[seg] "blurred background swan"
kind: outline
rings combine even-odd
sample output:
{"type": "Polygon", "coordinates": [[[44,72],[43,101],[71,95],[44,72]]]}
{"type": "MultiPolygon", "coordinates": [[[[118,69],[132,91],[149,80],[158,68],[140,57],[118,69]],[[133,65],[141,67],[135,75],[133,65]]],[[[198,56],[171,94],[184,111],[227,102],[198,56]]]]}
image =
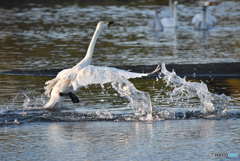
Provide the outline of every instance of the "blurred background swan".
{"type": "Polygon", "coordinates": [[[159,9],[155,10],[154,21],[153,26],[155,31],[163,31],[168,28],[176,28],[177,26],[177,6],[178,2],[176,1],[175,0],[172,4],[172,0],[170,0],[169,3],[169,9],[164,12],[160,12],[160,10],[159,9]],[[158,15],[160,14],[161,16],[158,15]]]}
{"type": "Polygon", "coordinates": [[[202,8],[202,13],[196,14],[192,19],[192,24],[193,24],[195,29],[200,30],[208,30],[212,28],[217,24],[217,20],[216,17],[211,14],[209,10],[208,12],[208,7],[216,4],[215,2],[211,2],[207,1],[208,2],[204,2],[202,8]]]}
{"type": "Polygon", "coordinates": [[[169,4],[168,7],[163,7],[165,8],[161,9],[160,13],[161,17],[173,17],[173,0],[169,0],[169,4]]]}

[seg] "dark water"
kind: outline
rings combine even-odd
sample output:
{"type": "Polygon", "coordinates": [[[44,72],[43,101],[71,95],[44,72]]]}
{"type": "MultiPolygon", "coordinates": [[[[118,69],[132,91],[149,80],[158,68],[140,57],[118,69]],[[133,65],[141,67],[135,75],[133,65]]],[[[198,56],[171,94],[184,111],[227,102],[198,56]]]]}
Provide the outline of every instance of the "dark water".
{"type": "Polygon", "coordinates": [[[218,19],[218,25],[207,34],[207,38],[203,39],[202,32],[198,32],[192,29],[190,22],[193,15],[197,13],[201,12],[201,8],[197,7],[197,3],[184,3],[179,5],[179,27],[176,34],[170,32],[158,33],[152,31],[149,24],[153,18],[154,10],[163,6],[145,3],[142,6],[137,3],[127,3],[123,5],[83,5],[80,3],[74,3],[66,5],[56,4],[52,6],[45,4],[31,4],[27,7],[0,8],[0,16],[0,50],[1,56],[0,61],[0,69],[41,69],[65,67],[69,67],[75,65],[85,55],[87,47],[96,25],[99,20],[114,20],[117,24],[103,33],[97,44],[94,56],[94,65],[122,65],[123,60],[125,65],[146,64],[144,65],[158,64],[162,62],[169,63],[191,63],[226,62],[239,61],[240,57],[239,52],[239,36],[240,34],[239,1],[223,1],[219,5],[211,8],[218,19]]]}
{"type": "MultiPolygon", "coordinates": [[[[7,2],[0,2],[0,71],[17,69],[32,70],[67,68],[74,65],[82,59],[86,52],[90,39],[99,20],[114,20],[116,24],[104,32],[98,40],[92,64],[103,66],[134,65],[151,65],[164,63],[190,64],[228,62],[240,62],[240,4],[239,0],[231,1],[218,0],[219,4],[210,9],[218,19],[218,23],[216,27],[205,33],[193,30],[190,23],[193,15],[202,11],[196,1],[180,1],[179,10],[179,26],[177,30],[159,33],[154,32],[150,25],[153,19],[154,9],[160,8],[165,9],[168,1],[142,1],[138,2],[132,1],[70,1],[66,2],[60,1],[50,1],[46,3],[39,1],[26,0],[21,3],[15,0],[7,2]]],[[[239,119],[224,119],[218,120],[201,119],[191,120],[181,120],[142,122],[137,120],[133,122],[123,121],[117,122],[111,121],[107,122],[101,121],[90,122],[84,121],[58,123],[54,121],[28,123],[18,126],[6,126],[0,127],[0,161],[15,160],[123,160],[222,160],[227,159],[226,154],[233,153],[240,155],[239,148],[239,119]],[[219,157],[215,155],[224,155],[219,157]]],[[[18,110],[29,104],[39,107],[45,103],[47,99],[43,94],[44,82],[52,78],[46,77],[7,75],[0,75],[0,109],[18,110]]],[[[74,105],[67,99],[64,106],[70,109],[77,109],[94,112],[111,110],[118,113],[131,111],[127,100],[118,96],[109,84],[103,88],[99,85],[94,85],[87,88],[83,88],[78,94],[81,103],[74,105]]],[[[132,81],[137,88],[150,94],[153,107],[165,107],[169,108],[181,105],[186,105],[186,100],[173,101],[168,99],[166,92],[170,90],[161,81],[137,79],[132,81]]],[[[208,86],[210,92],[217,94],[223,94],[232,97],[228,107],[240,109],[240,79],[234,78],[228,79],[213,79],[203,80],[208,86]]],[[[200,103],[198,99],[189,99],[187,104],[194,107],[200,103]]]]}

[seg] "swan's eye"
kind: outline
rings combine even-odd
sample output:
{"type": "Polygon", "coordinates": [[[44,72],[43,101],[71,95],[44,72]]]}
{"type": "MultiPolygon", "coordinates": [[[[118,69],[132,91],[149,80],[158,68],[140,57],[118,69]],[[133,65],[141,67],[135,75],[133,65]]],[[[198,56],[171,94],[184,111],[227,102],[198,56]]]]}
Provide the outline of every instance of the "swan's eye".
{"type": "Polygon", "coordinates": [[[111,21],[108,23],[108,27],[112,26],[114,23],[115,22],[111,21]]]}

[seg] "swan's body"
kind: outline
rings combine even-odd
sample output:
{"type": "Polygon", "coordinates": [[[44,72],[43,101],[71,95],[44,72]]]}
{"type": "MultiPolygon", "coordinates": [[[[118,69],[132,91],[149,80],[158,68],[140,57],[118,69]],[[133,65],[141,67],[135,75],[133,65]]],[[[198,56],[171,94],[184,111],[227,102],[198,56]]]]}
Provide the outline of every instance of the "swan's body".
{"type": "MultiPolygon", "coordinates": [[[[58,73],[58,75],[53,79],[46,82],[45,93],[51,99],[43,106],[46,108],[53,108],[58,106],[61,101],[63,97],[61,96],[69,96],[72,100],[75,103],[79,102],[78,98],[73,93],[77,91],[81,87],[92,84],[97,84],[101,83],[102,84],[111,82],[117,79],[116,75],[125,77],[126,79],[147,76],[153,73],[138,73],[130,72],[110,67],[100,67],[91,65],[92,56],[97,39],[99,35],[104,28],[104,26],[108,25],[104,22],[99,22],[96,28],[96,30],[91,41],[86,55],[82,61],[73,67],[68,69],[65,69],[58,73]]],[[[160,69],[158,68],[153,72],[156,72],[160,69]]]]}
{"type": "Polygon", "coordinates": [[[163,18],[160,18],[158,14],[159,14],[159,10],[157,10],[155,11],[154,24],[155,30],[156,28],[161,31],[162,31],[166,28],[173,28],[177,27],[177,3],[179,2],[175,1],[172,5],[172,1],[170,0],[169,6],[170,10],[170,11],[167,16],[165,16],[161,14],[161,17],[164,16],[163,18]]]}
{"type": "Polygon", "coordinates": [[[203,30],[205,29],[209,29],[213,27],[217,24],[217,20],[216,17],[212,16],[211,14],[207,14],[206,16],[206,20],[205,20],[206,22],[204,23],[204,18],[203,14],[197,14],[193,17],[192,21],[192,25],[193,24],[195,29],[203,30]]]}
{"type": "Polygon", "coordinates": [[[206,30],[210,29],[216,25],[217,24],[217,20],[215,16],[211,15],[211,14],[207,9],[210,4],[211,6],[211,3],[209,2],[205,2],[203,6],[202,13],[198,14],[195,15],[192,20],[192,24],[193,24],[195,29],[202,30],[206,30]]]}
{"type": "Polygon", "coordinates": [[[172,28],[176,27],[175,18],[162,18],[161,20],[161,24],[162,24],[164,28],[172,28]]]}

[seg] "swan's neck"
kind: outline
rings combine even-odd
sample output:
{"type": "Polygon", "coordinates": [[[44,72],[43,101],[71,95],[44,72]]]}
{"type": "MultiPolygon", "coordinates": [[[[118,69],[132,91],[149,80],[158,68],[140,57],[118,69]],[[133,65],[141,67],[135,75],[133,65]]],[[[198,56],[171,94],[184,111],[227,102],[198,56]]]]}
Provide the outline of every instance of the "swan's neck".
{"type": "Polygon", "coordinates": [[[171,18],[174,14],[173,12],[174,8],[173,10],[174,7],[172,1],[173,0],[169,0],[169,6],[172,16],[171,14],[171,18]]]}
{"type": "Polygon", "coordinates": [[[207,6],[203,6],[203,29],[207,29],[207,6]]]}
{"type": "Polygon", "coordinates": [[[177,15],[177,5],[175,3],[173,6],[173,16],[174,22],[174,26],[177,27],[177,23],[178,22],[177,18],[178,20],[177,15]]]}
{"type": "Polygon", "coordinates": [[[155,12],[155,30],[163,31],[163,26],[160,20],[160,18],[157,12],[155,12]]]}
{"type": "Polygon", "coordinates": [[[97,27],[92,38],[86,54],[84,58],[75,66],[78,67],[84,67],[90,64],[92,60],[92,57],[94,50],[97,38],[98,38],[102,30],[102,27],[101,26],[97,26],[97,27]]]}
{"type": "Polygon", "coordinates": [[[101,27],[97,27],[97,29],[96,29],[92,38],[89,46],[85,57],[84,58],[84,59],[91,60],[92,58],[92,57],[94,50],[97,38],[98,38],[102,30],[101,31],[101,27]]]}

